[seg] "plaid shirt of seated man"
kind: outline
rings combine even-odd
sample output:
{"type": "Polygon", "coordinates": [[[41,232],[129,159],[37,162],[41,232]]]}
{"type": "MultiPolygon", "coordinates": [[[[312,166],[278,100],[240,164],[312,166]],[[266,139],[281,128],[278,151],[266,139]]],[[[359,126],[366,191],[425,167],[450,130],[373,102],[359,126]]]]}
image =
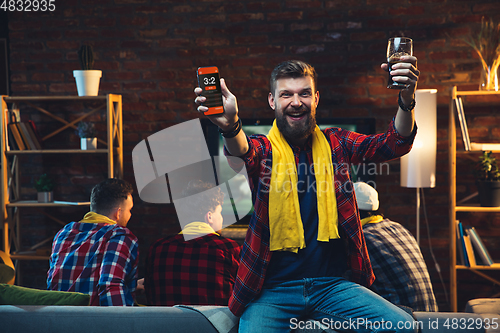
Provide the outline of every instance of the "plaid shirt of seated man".
{"type": "Polygon", "coordinates": [[[146,262],[146,271],[144,284],[148,305],[172,306],[177,304],[192,305],[227,305],[234,283],[239,264],[240,254],[240,246],[237,242],[219,235],[216,231],[221,229],[223,220],[221,213],[224,194],[221,190],[208,183],[200,181],[191,181],[182,196],[189,197],[184,206],[176,204],[178,215],[189,222],[180,233],[174,236],[160,239],[151,245],[146,262]]]}
{"type": "Polygon", "coordinates": [[[438,312],[438,307],[427,267],[419,246],[411,233],[399,223],[392,221],[378,214],[379,205],[378,194],[375,188],[364,182],[355,182],[354,187],[367,247],[372,266],[376,279],[370,288],[375,292],[395,305],[401,305],[409,307],[416,311],[438,312]]]}
{"type": "Polygon", "coordinates": [[[138,239],[127,227],[133,205],[132,193],[134,188],[127,182],[117,179],[108,179],[96,185],[92,190],[90,211],[81,221],[69,223],[57,233],[53,242],[47,281],[48,290],[69,291],[85,293],[91,296],[90,305],[115,306],[130,306],[134,304],[133,294],[137,284],[136,280],[138,261],[138,239]]]}

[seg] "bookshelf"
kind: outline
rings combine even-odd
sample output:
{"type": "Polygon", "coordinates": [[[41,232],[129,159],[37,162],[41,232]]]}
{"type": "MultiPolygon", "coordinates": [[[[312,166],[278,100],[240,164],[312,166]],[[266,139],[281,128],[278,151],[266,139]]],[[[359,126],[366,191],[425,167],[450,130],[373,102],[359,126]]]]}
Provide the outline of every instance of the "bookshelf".
{"type": "MultiPolygon", "coordinates": [[[[457,154],[461,157],[481,153],[481,151],[457,151],[456,142],[457,138],[456,133],[456,121],[455,100],[462,96],[500,95],[500,92],[484,91],[458,91],[456,85],[452,89],[451,99],[449,107],[449,123],[448,125],[449,151],[449,235],[450,294],[451,312],[457,312],[457,271],[468,270],[500,286],[500,281],[493,278],[483,271],[491,271],[500,270],[500,263],[495,263],[490,266],[483,265],[467,266],[457,264],[457,255],[456,228],[457,212],[469,212],[500,213],[500,207],[481,207],[478,205],[471,205],[457,204],[456,193],[457,186],[456,171],[457,154]]],[[[492,152],[500,152],[495,150],[492,152]]]]}
{"type": "MultiPolygon", "coordinates": [[[[98,141],[104,148],[92,150],[84,150],[71,148],[19,150],[7,147],[8,135],[6,130],[1,131],[0,149],[1,153],[0,202],[2,209],[2,235],[3,251],[14,260],[48,260],[48,256],[39,254],[36,250],[42,246],[52,241],[53,236],[27,249],[21,248],[21,236],[20,209],[26,209],[37,210],[62,226],[69,222],[59,220],[56,216],[52,216],[43,210],[48,207],[74,207],[89,206],[90,202],[86,201],[80,202],[56,201],[48,203],[41,203],[31,200],[20,200],[20,184],[23,167],[20,162],[19,156],[38,154],[56,156],[51,160],[58,160],[57,156],[72,154],[90,154],[100,156],[106,161],[108,178],[123,178],[123,146],[122,113],[122,95],[112,94],[99,96],[27,96],[23,97],[1,96],[1,128],[6,129],[9,116],[6,111],[9,103],[16,103],[22,112],[23,107],[30,107],[33,112],[40,112],[44,117],[48,117],[60,126],[52,130],[48,133],[42,133],[41,141],[51,138],[68,129],[72,130],[76,129],[76,124],[100,110],[105,110],[105,118],[106,127],[105,138],[99,138],[98,141]],[[80,116],[70,121],[53,112],[49,111],[49,107],[55,102],[67,106],[71,106],[73,111],[69,110],[68,115],[77,110],[80,116]],[[86,101],[98,106],[90,108],[84,107],[86,101]]],[[[61,147],[67,146],[66,142],[61,142],[61,147]]]]}

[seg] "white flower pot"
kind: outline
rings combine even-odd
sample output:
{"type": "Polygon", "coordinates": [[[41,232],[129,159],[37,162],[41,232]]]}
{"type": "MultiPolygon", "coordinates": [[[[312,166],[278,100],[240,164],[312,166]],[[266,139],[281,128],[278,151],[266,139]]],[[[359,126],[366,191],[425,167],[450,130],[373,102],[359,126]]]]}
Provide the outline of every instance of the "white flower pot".
{"type": "Polygon", "coordinates": [[[54,201],[53,196],[53,192],[51,191],[49,192],[37,192],[37,198],[39,203],[47,203],[52,202],[54,201]]]}
{"type": "Polygon", "coordinates": [[[97,149],[97,138],[95,137],[93,138],[81,138],[81,150],[93,150],[97,149]]]}
{"type": "Polygon", "coordinates": [[[98,94],[100,79],[102,75],[102,70],[74,70],[73,75],[75,79],[79,96],[97,96],[98,94]]]}

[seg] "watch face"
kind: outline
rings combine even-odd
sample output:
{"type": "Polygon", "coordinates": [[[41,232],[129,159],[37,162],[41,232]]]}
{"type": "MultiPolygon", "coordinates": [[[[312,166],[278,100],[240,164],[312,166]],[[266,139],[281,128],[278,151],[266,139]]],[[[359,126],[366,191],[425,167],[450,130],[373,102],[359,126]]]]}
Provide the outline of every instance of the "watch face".
{"type": "Polygon", "coordinates": [[[207,115],[219,114],[224,113],[222,96],[221,92],[219,72],[217,67],[200,67],[198,70],[198,82],[200,87],[203,91],[202,96],[206,97],[206,101],[202,104],[210,109],[204,114],[207,115]]]}

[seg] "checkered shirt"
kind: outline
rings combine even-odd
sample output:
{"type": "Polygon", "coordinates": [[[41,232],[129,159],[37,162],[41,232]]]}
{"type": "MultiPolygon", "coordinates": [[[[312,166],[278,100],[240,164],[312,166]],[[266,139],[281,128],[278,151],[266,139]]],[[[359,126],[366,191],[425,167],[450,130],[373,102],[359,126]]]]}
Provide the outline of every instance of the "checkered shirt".
{"type": "Polygon", "coordinates": [[[187,305],[227,305],[234,283],[239,263],[241,247],[236,241],[215,234],[211,234],[185,241],[183,235],[179,234],[172,237],[161,239],[151,245],[146,262],[146,271],[144,284],[148,305],[157,305],[170,306],[182,304],[187,305]]]}
{"type": "Polygon", "coordinates": [[[47,281],[48,290],[68,291],[85,293],[91,296],[90,305],[115,306],[134,305],[133,293],[136,285],[138,258],[138,242],[136,236],[128,229],[115,224],[71,222],[58,232],[53,242],[47,281]]]}
{"type": "MultiPolygon", "coordinates": [[[[351,164],[370,162],[376,163],[391,160],[406,154],[411,148],[416,132],[416,125],[414,132],[408,137],[403,137],[396,131],[393,120],[390,124],[387,132],[375,135],[365,135],[337,128],[330,128],[323,131],[332,151],[332,162],[334,171],[336,196],[338,213],[339,233],[347,242],[348,267],[350,275],[350,280],[369,287],[373,281],[374,277],[364,239],[361,230],[360,220],[350,175],[350,168],[351,164]]],[[[272,145],[265,135],[253,135],[248,137],[249,149],[247,153],[241,157],[245,164],[249,179],[254,205],[254,210],[249,223],[249,228],[242,249],[240,265],[233,291],[228,305],[233,314],[240,317],[245,308],[261,291],[265,278],[267,269],[272,256],[269,247],[270,232],[269,227],[269,193],[272,165],[272,145]]],[[[299,149],[292,147],[297,164],[299,149]]],[[[229,154],[226,149],[224,153],[229,154]]]]}
{"type": "Polygon", "coordinates": [[[363,229],[370,258],[376,279],[372,286],[373,290],[393,304],[411,307],[415,311],[438,311],[438,308],[429,274],[423,256],[415,239],[408,230],[398,223],[385,219],[378,223],[366,224],[363,229]]]}

